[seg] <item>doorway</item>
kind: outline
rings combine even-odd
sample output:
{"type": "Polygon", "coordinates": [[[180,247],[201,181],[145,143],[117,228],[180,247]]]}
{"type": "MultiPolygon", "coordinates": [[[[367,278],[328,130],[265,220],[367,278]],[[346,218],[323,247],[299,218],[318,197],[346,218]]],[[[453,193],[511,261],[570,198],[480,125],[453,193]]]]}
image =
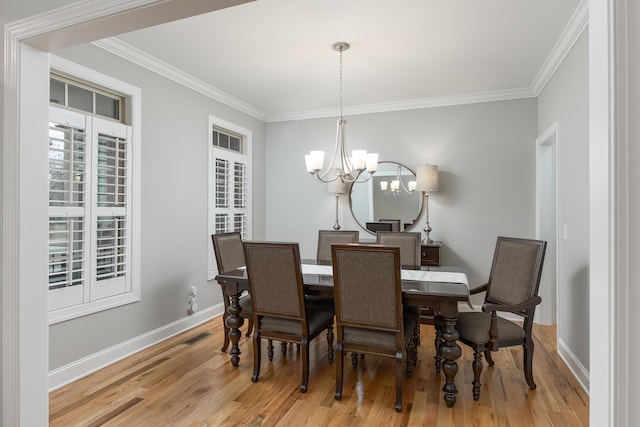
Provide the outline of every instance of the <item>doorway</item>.
{"type": "Polygon", "coordinates": [[[547,246],[539,293],[543,301],[536,313],[536,321],[541,324],[552,325],[557,324],[557,285],[558,269],[561,264],[558,261],[558,220],[559,216],[558,209],[558,174],[557,170],[558,158],[558,127],[557,122],[551,126],[536,139],[536,238],[547,241],[547,246]]]}

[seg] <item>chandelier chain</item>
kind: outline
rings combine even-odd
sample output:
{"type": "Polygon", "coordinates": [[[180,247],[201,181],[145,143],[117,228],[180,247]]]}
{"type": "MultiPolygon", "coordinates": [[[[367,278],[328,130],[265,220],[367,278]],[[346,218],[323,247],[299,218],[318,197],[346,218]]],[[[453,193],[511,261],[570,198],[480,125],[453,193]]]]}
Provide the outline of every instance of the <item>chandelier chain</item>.
{"type": "Polygon", "coordinates": [[[340,95],[340,119],[343,119],[343,59],[342,61],[343,54],[343,50],[339,50],[340,62],[340,66],[339,73],[340,85],[339,89],[340,95]]]}

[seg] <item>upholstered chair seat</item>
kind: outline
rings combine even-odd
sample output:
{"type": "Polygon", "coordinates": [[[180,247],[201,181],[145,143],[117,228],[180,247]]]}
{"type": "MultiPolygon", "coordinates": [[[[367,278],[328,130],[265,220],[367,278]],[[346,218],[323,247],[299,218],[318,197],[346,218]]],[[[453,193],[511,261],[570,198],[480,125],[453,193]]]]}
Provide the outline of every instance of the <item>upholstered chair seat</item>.
{"type": "MultiPolygon", "coordinates": [[[[456,329],[460,335],[464,336],[466,340],[478,345],[483,345],[488,344],[491,340],[490,332],[491,322],[491,314],[482,312],[461,312],[459,315],[456,325],[456,329]]],[[[520,326],[499,316],[496,318],[497,332],[501,340],[523,340],[526,336],[524,329],[520,326]]]]}
{"type": "MultiPolygon", "coordinates": [[[[386,350],[394,350],[396,347],[396,332],[377,331],[353,327],[344,327],[343,332],[345,341],[348,341],[355,344],[368,345],[386,350]]],[[[403,346],[406,348],[416,326],[416,318],[404,318],[404,330],[403,334],[404,338],[403,346]]]]}

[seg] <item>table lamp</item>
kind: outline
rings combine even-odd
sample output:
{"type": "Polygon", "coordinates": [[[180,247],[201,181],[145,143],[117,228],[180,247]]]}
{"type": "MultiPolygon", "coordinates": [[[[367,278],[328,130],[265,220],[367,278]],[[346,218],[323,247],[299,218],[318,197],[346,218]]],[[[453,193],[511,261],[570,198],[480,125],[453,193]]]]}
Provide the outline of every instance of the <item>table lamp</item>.
{"type": "Polygon", "coordinates": [[[416,190],[424,192],[425,198],[426,221],[424,230],[426,234],[424,242],[428,244],[434,243],[430,237],[430,233],[432,230],[429,223],[429,213],[428,202],[429,192],[438,191],[438,166],[426,164],[418,166],[416,180],[416,190]]]}

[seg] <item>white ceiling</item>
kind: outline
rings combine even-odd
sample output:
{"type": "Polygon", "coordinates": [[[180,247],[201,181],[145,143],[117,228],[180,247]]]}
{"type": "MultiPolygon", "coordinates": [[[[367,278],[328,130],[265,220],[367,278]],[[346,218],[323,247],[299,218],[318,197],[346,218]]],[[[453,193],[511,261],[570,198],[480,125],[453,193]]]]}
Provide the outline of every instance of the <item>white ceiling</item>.
{"type": "Polygon", "coordinates": [[[478,100],[504,99],[537,95],[535,90],[545,83],[562,51],[586,22],[586,6],[579,0],[315,0],[259,0],[238,6],[122,35],[100,43],[108,43],[112,51],[144,53],[145,63],[172,70],[170,74],[183,73],[182,77],[246,106],[254,115],[268,121],[291,118],[335,115],[339,102],[339,54],[330,47],[337,41],[347,41],[352,47],[343,54],[344,98],[345,113],[392,110],[439,104],[456,103],[455,99],[478,100]]]}

